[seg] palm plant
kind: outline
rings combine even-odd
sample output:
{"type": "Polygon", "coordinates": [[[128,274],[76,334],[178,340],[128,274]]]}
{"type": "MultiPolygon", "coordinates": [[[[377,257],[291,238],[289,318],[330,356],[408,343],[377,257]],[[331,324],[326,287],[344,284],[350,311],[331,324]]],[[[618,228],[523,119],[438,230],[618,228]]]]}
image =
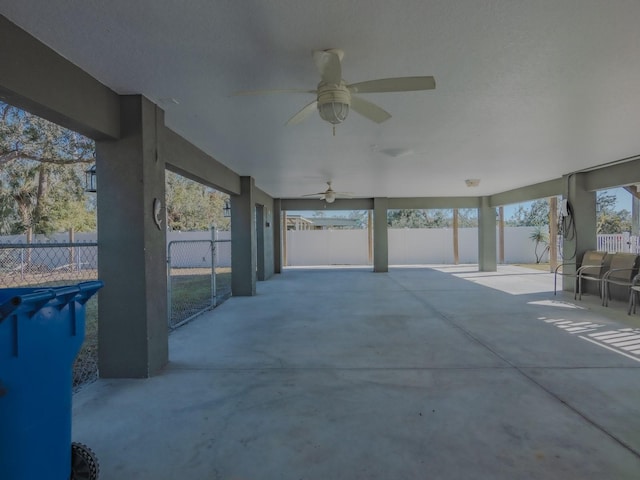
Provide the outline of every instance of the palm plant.
{"type": "Polygon", "coordinates": [[[534,253],[536,257],[536,264],[540,263],[543,257],[550,247],[548,243],[548,234],[546,230],[541,226],[536,226],[529,236],[530,239],[535,242],[534,253]],[[544,247],[542,251],[539,255],[538,253],[538,249],[541,243],[544,247]]]}

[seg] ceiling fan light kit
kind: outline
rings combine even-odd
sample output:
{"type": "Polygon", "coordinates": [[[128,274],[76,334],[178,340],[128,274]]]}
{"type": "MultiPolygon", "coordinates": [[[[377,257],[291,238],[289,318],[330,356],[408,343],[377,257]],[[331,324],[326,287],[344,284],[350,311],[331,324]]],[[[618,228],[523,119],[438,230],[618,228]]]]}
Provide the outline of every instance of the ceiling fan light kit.
{"type": "Polygon", "coordinates": [[[418,91],[430,90],[435,88],[435,79],[431,76],[425,76],[386,78],[348,84],[342,79],[342,67],[341,63],[345,53],[339,48],[313,52],[313,60],[322,79],[315,90],[285,89],[236,92],[241,95],[247,95],[277,93],[312,93],[316,94],[316,99],[306,105],[286,122],[286,125],[295,125],[300,123],[317,110],[323,120],[333,125],[335,135],[335,126],[343,122],[352,110],[376,123],[381,123],[391,118],[391,114],[377,105],[353,94],[360,93],[380,93],[418,91]]]}
{"type": "Polygon", "coordinates": [[[335,199],[336,199],[335,194],[332,190],[328,190],[325,194],[324,199],[326,202],[327,203],[334,203],[335,199]]]}
{"type": "Polygon", "coordinates": [[[304,195],[303,197],[319,196],[319,199],[324,201],[329,204],[334,203],[338,196],[342,198],[352,198],[352,195],[350,193],[342,192],[337,192],[332,189],[331,180],[327,182],[328,188],[324,192],[320,192],[304,195]]]}
{"type": "Polygon", "coordinates": [[[344,85],[329,85],[322,83],[318,86],[317,101],[317,107],[321,118],[331,124],[336,125],[342,123],[347,117],[349,113],[351,100],[351,95],[344,85]]]}

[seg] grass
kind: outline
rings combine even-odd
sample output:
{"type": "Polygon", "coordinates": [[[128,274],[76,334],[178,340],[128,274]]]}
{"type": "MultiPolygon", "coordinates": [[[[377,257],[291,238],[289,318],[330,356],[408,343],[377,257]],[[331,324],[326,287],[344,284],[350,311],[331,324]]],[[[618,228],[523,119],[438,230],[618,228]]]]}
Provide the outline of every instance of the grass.
{"type": "MultiPolygon", "coordinates": [[[[183,271],[178,274],[173,274],[170,280],[172,284],[173,309],[180,311],[183,319],[195,314],[210,306],[211,294],[211,281],[210,270],[204,268],[204,271],[188,272],[183,271]]],[[[88,300],[85,306],[85,340],[75,360],[73,371],[73,385],[75,390],[81,385],[97,378],[98,336],[98,310],[99,292],[88,300]]],[[[30,274],[22,277],[14,276],[10,277],[11,285],[7,288],[39,288],[54,287],[74,284],[89,280],[95,280],[97,276],[97,270],[85,270],[81,272],[57,272],[56,279],[51,279],[51,274],[30,274]]],[[[217,302],[220,303],[230,296],[231,286],[231,268],[220,268],[216,270],[217,302]]],[[[181,320],[174,320],[175,324],[181,320]]]]}
{"type": "MultiPolygon", "coordinates": [[[[211,279],[210,272],[205,269],[174,269],[171,273],[170,281],[171,301],[171,324],[176,324],[210,307],[211,303],[211,279]]],[[[230,269],[216,269],[216,279],[217,301],[219,304],[230,295],[231,275],[230,269]]]]}

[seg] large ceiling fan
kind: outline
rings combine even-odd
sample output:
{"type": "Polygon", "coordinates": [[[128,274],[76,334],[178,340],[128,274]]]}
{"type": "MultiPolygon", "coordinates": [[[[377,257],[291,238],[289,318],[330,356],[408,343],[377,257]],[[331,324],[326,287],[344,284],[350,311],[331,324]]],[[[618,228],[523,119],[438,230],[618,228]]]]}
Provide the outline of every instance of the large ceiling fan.
{"type": "Polygon", "coordinates": [[[319,192],[311,194],[303,195],[303,197],[319,196],[319,199],[327,202],[325,203],[333,203],[338,197],[345,198],[351,198],[352,196],[351,194],[344,192],[337,192],[333,190],[331,180],[327,182],[328,188],[323,192],[319,192]]]}
{"type": "Polygon", "coordinates": [[[372,80],[351,84],[347,84],[342,77],[342,67],[341,63],[345,53],[339,49],[331,49],[322,51],[313,51],[313,59],[322,79],[315,90],[293,89],[246,91],[237,93],[241,95],[276,93],[312,93],[316,95],[316,99],[305,106],[287,121],[285,125],[295,125],[300,123],[309,116],[317,109],[321,118],[335,126],[341,123],[346,119],[350,109],[377,123],[381,123],[391,118],[391,114],[375,104],[359,97],[354,94],[398,92],[430,90],[435,88],[435,79],[431,76],[401,77],[372,80]]]}

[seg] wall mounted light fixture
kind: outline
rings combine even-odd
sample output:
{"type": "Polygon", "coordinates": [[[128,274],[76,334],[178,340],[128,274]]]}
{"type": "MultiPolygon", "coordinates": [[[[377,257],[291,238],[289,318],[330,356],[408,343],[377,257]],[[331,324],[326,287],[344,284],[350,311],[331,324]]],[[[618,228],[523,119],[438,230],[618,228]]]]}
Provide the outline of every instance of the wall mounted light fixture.
{"type": "Polygon", "coordinates": [[[85,192],[95,193],[97,190],[97,181],[96,168],[95,164],[85,171],[85,192]]]}

